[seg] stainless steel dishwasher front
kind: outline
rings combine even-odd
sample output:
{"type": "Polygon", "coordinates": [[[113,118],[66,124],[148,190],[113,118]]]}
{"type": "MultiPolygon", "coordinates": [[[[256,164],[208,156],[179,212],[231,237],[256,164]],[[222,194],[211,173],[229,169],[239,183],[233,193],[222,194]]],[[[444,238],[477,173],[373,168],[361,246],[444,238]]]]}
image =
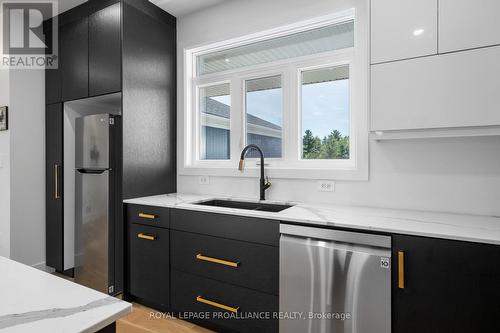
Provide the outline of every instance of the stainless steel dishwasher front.
{"type": "Polygon", "coordinates": [[[322,228],[308,227],[286,224],[280,224],[280,255],[280,333],[391,333],[391,237],[342,231],[322,228]]]}

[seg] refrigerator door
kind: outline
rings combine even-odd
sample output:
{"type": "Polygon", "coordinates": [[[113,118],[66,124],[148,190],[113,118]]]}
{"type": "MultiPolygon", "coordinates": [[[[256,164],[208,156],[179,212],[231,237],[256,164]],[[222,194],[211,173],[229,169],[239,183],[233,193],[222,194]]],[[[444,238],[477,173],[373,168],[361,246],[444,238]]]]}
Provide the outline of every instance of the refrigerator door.
{"type": "Polygon", "coordinates": [[[76,191],[75,249],[75,282],[108,294],[108,277],[109,257],[108,247],[109,239],[109,227],[108,223],[109,219],[109,171],[76,171],[75,187],[76,191]]]}
{"type": "Polygon", "coordinates": [[[98,115],[91,115],[75,119],[75,165],[77,169],[92,169],[96,170],[109,168],[109,147],[110,139],[109,134],[110,114],[100,114],[98,115]]]}

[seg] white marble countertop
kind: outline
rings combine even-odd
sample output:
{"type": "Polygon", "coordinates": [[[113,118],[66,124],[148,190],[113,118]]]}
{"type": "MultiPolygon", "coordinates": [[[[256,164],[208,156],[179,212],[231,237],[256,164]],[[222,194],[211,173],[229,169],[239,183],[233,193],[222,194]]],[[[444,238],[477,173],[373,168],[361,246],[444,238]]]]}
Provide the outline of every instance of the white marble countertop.
{"type": "MultiPolygon", "coordinates": [[[[500,245],[500,217],[430,212],[420,211],[388,209],[348,206],[342,206],[330,204],[312,204],[296,202],[275,202],[295,205],[293,207],[277,213],[197,205],[193,203],[213,199],[220,199],[244,201],[256,201],[256,200],[207,195],[196,195],[173,193],[162,195],[124,200],[125,203],[155,206],[238,215],[256,217],[309,224],[316,226],[325,226],[373,231],[379,232],[423,236],[500,245]]],[[[274,203],[266,200],[265,203],[274,203]]]]}
{"type": "Polygon", "coordinates": [[[131,304],[64,279],[0,256],[0,332],[19,333],[35,332],[40,333],[52,333],[95,332],[111,324],[121,317],[132,311],[131,304]]]}

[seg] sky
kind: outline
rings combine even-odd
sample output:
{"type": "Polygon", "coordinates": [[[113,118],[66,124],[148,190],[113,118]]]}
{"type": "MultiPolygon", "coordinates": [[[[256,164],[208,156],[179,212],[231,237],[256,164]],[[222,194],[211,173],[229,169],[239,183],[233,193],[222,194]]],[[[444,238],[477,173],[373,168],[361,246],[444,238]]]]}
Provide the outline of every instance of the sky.
{"type": "MultiPolygon", "coordinates": [[[[302,107],[303,112],[302,117],[302,134],[307,129],[311,130],[315,136],[322,138],[328,135],[334,130],[340,131],[344,136],[349,134],[349,80],[338,80],[334,81],[311,84],[303,86],[302,107]]],[[[249,93],[247,97],[247,110],[251,114],[278,125],[282,127],[282,89],[272,89],[270,90],[258,91],[249,93]]],[[[217,101],[229,105],[230,96],[221,96],[219,97],[214,97],[217,101]]]]}

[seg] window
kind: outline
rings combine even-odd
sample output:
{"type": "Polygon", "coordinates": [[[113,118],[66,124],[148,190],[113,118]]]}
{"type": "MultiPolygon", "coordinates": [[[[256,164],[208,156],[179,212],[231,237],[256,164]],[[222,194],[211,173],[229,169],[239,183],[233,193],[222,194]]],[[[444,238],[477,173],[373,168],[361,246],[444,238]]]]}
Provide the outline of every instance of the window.
{"type": "MultiPolygon", "coordinates": [[[[241,151],[248,144],[255,144],[261,148],[266,158],[266,166],[269,177],[328,179],[366,179],[368,175],[368,75],[369,67],[367,10],[359,11],[364,21],[358,21],[353,9],[348,11],[273,30],[210,45],[185,50],[184,75],[184,112],[179,116],[183,119],[182,162],[180,174],[203,175],[240,176],[237,166],[241,151]]],[[[244,176],[257,176],[259,159],[256,152],[250,151],[244,176]]]]}
{"type": "Polygon", "coordinates": [[[302,127],[302,159],[350,159],[349,130],[349,66],[341,66],[305,71],[301,72],[302,103],[301,107],[302,127]]]}
{"type": "MultiPolygon", "coordinates": [[[[260,147],[266,158],[280,158],[282,155],[282,128],[283,124],[282,105],[282,91],[281,76],[270,77],[248,80],[246,82],[246,95],[245,99],[246,103],[246,144],[255,144],[260,147]]],[[[258,157],[257,152],[249,152],[248,157],[258,157]]]]}
{"type": "Polygon", "coordinates": [[[226,83],[203,87],[199,89],[200,130],[200,160],[230,160],[230,85],[226,83]]]}

